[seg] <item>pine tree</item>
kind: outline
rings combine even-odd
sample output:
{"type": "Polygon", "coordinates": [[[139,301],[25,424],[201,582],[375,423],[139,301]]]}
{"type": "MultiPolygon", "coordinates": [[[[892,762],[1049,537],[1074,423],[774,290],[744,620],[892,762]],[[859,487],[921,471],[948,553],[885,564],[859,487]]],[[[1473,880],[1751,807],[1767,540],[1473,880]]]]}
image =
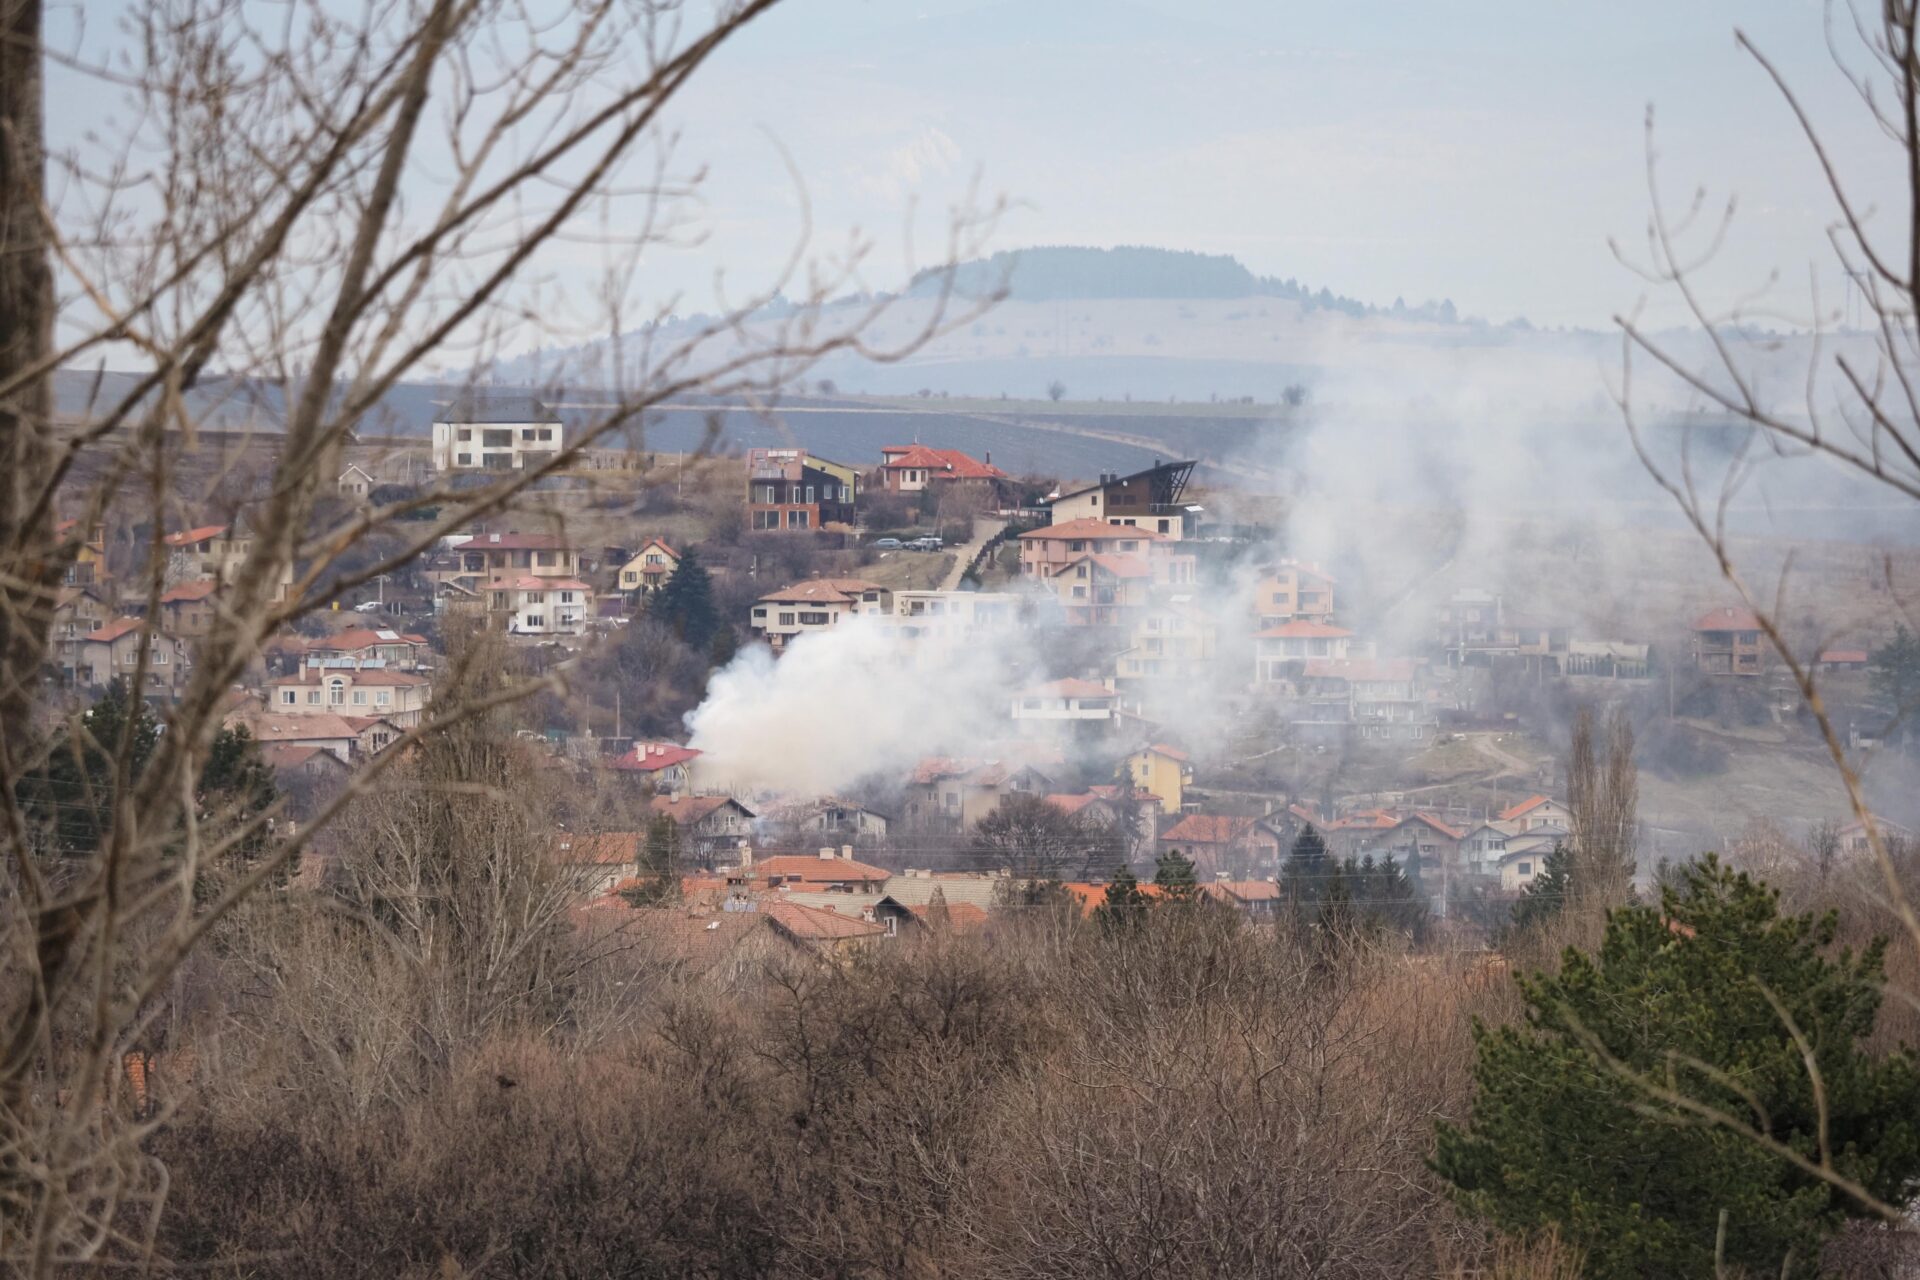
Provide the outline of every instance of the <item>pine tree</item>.
{"type": "MultiPolygon", "coordinates": [[[[199,821],[204,825],[218,824],[235,831],[253,823],[279,797],[274,775],[249,730],[243,725],[217,731],[206,764],[201,773],[198,800],[199,821]]],[[[243,864],[249,864],[268,850],[272,835],[263,824],[243,839],[235,851],[243,864]]],[[[277,881],[284,886],[294,869],[288,864],[275,872],[277,881]]]]}
{"type": "Polygon", "coordinates": [[[45,831],[54,850],[69,855],[94,850],[112,826],[117,759],[125,742],[129,783],[137,782],[158,741],[159,729],[150,707],[134,695],[125,680],[115,679],[80,719],[79,732],[63,734],[53,743],[44,768],[21,782],[18,796],[30,822],[45,831]]]}
{"type": "Polygon", "coordinates": [[[1559,972],[1523,978],[1526,1020],[1493,1029],[1477,1027],[1476,1095],[1465,1127],[1441,1124],[1434,1167],[1465,1207],[1516,1234],[1553,1227],[1586,1253],[1588,1276],[1716,1275],[1716,1237],[1724,1238],[1726,1270],[1753,1275],[1817,1276],[1822,1244],[1853,1217],[1869,1217],[1869,1207],[1757,1143],[1739,1128],[1757,1125],[1772,1139],[1815,1160],[1830,1149],[1834,1170],[1886,1204],[1905,1205],[1920,1177],[1920,1071],[1907,1050],[1875,1058],[1860,1043],[1872,1033],[1883,994],[1885,942],[1829,957],[1836,917],[1782,917],[1776,893],[1709,858],[1682,871],[1682,888],[1663,891],[1660,906],[1629,905],[1612,910],[1597,954],[1568,949],[1559,972]],[[1730,1122],[1713,1125],[1655,1095],[1645,1081],[1711,1108],[1730,1122]],[[1804,1042],[1818,1067],[1819,1098],[1801,1046],[1804,1042]]]}
{"type": "Polygon", "coordinates": [[[1130,925],[1142,917],[1152,901],[1141,891],[1137,878],[1128,866],[1123,863],[1114,872],[1106,888],[1104,900],[1096,914],[1103,924],[1113,927],[1130,925]]]}
{"type": "Polygon", "coordinates": [[[640,874],[638,883],[622,891],[622,896],[633,906],[652,906],[675,901],[680,897],[679,872],[680,832],[672,817],[665,813],[656,813],[648,823],[637,869],[640,874]]]}
{"type": "Polygon", "coordinates": [[[725,624],[714,602],[710,578],[693,549],[688,548],[664,586],[651,599],[647,610],[648,616],[668,627],[680,639],[698,653],[709,653],[719,631],[725,624]]]}
{"type": "Polygon", "coordinates": [[[1161,889],[1163,899],[1169,902],[1185,904],[1197,900],[1198,885],[1193,862],[1176,848],[1168,850],[1157,859],[1154,883],[1161,889]]]}
{"type": "Polygon", "coordinates": [[[1291,847],[1282,872],[1282,884],[1285,895],[1299,909],[1318,902],[1333,864],[1324,838],[1310,822],[1303,826],[1291,847]]]}
{"type": "Polygon", "coordinates": [[[1511,908],[1511,928],[1518,930],[1530,929],[1562,914],[1573,892],[1574,870],[1572,856],[1563,845],[1557,844],[1546,857],[1539,872],[1523,890],[1511,908]]]}

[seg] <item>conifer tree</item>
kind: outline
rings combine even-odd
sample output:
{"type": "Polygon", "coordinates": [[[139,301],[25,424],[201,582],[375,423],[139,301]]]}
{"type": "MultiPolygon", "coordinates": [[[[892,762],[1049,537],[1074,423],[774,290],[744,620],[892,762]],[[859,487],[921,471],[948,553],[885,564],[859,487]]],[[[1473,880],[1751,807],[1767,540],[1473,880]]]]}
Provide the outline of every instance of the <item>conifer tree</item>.
{"type": "Polygon", "coordinates": [[[1574,868],[1572,856],[1563,845],[1557,844],[1546,857],[1538,874],[1523,889],[1511,910],[1511,927],[1518,930],[1534,928],[1563,913],[1574,890],[1574,868]]]}
{"type": "Polygon", "coordinates": [[[1284,893],[1299,909],[1310,906],[1319,899],[1333,863],[1324,838],[1310,822],[1303,826],[1291,847],[1283,869],[1282,882],[1284,893]]]}
{"type": "Polygon", "coordinates": [[[1871,1207],[1755,1140],[1755,1131],[1817,1163],[1828,1150],[1835,1172],[1884,1205],[1905,1206],[1920,1183],[1920,1072],[1908,1050],[1874,1057],[1861,1044],[1873,1031],[1883,993],[1885,943],[1831,956],[1836,917],[1781,916],[1776,893],[1710,857],[1683,871],[1681,888],[1663,890],[1660,906],[1629,905],[1612,910],[1597,954],[1567,949],[1559,972],[1521,979],[1528,1017],[1498,1028],[1477,1027],[1476,1095],[1466,1126],[1441,1125],[1434,1167],[1464,1206],[1510,1232],[1525,1233],[1552,1227],[1586,1253],[1587,1275],[1608,1278],[1729,1274],[1811,1276],[1821,1273],[1821,1246],[1852,1217],[1870,1216],[1871,1207]],[[1726,1119],[1713,1124],[1671,1099],[1676,1094],[1726,1119]]]}
{"type": "Polygon", "coordinates": [[[1141,890],[1137,878],[1128,866],[1123,863],[1115,869],[1106,888],[1104,900],[1096,912],[1102,923],[1110,927],[1130,925],[1143,915],[1151,901],[1141,890]]]}
{"type": "Polygon", "coordinates": [[[678,827],[670,815],[657,812],[649,821],[639,859],[640,882],[622,893],[633,906],[658,905],[678,899],[680,890],[678,869],[680,840],[678,827]]]}
{"type": "Polygon", "coordinates": [[[681,640],[698,653],[710,653],[718,633],[725,625],[714,602],[710,577],[690,546],[685,551],[669,580],[651,599],[648,608],[648,616],[668,627],[681,640]]]}
{"type": "Polygon", "coordinates": [[[111,825],[118,757],[125,742],[129,784],[137,782],[158,741],[159,729],[150,707],[133,693],[126,681],[115,678],[82,716],[76,731],[62,734],[53,744],[44,768],[21,782],[18,795],[29,821],[42,830],[55,852],[79,855],[94,850],[111,825]]]}
{"type": "Polygon", "coordinates": [[[1168,850],[1157,859],[1154,883],[1162,890],[1163,900],[1174,903],[1191,903],[1197,899],[1198,885],[1193,862],[1176,848],[1168,850]]]}

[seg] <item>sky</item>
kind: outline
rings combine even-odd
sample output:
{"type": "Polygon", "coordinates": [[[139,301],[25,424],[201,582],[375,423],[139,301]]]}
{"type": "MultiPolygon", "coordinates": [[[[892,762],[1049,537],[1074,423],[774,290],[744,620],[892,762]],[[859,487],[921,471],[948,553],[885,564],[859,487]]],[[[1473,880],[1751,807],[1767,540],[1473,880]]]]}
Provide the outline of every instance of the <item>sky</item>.
{"type": "MultiPolygon", "coordinates": [[[[1579,4],[1460,0],[1391,5],[1369,0],[1277,4],[1221,0],[923,0],[788,0],[720,54],[679,108],[683,156],[712,164],[703,244],[652,263],[653,279],[699,300],[717,266],[739,279],[770,269],[793,244],[799,205],[783,154],[804,177],[816,236],[829,245],[856,227],[876,240],[875,276],[937,256],[946,210],[972,183],[1013,203],[994,244],[1141,244],[1233,254],[1258,273],[1294,277],[1372,302],[1452,298],[1463,312],[1501,321],[1522,313],[1537,324],[1603,326],[1647,292],[1607,247],[1645,243],[1647,107],[1656,108],[1663,184],[1681,204],[1701,185],[1717,204],[1737,195],[1740,213],[1716,272],[1727,291],[1742,292],[1781,272],[1783,310],[1805,311],[1810,268],[1836,300],[1842,281],[1823,236],[1833,211],[1784,101],[1732,36],[1740,25],[1804,95],[1869,204],[1899,203],[1897,155],[1872,130],[1827,47],[1825,10],[1806,1],[1579,4]]],[[[1864,60],[1850,29],[1841,50],[1856,65],[1864,60]]]]}

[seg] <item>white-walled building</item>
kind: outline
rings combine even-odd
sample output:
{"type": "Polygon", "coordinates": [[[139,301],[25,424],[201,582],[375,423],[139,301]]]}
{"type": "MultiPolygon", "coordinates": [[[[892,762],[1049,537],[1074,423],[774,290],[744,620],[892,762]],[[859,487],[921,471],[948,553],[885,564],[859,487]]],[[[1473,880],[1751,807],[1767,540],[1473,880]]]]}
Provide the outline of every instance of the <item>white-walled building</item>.
{"type": "Polygon", "coordinates": [[[431,458],[435,471],[521,470],[544,463],[564,447],[564,427],[558,416],[535,398],[527,396],[506,396],[497,398],[475,399],[444,405],[432,425],[431,458]]]}
{"type": "Polygon", "coordinates": [[[525,575],[492,580],[486,586],[489,613],[502,620],[508,634],[535,636],[577,636],[584,633],[593,610],[594,594],[588,583],[572,578],[525,575]]]}

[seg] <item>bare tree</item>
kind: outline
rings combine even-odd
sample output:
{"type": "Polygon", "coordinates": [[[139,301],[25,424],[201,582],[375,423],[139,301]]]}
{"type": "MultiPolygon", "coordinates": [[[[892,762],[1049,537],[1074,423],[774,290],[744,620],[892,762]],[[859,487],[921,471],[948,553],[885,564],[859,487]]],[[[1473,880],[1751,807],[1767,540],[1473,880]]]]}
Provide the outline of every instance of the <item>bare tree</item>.
{"type": "MultiPolygon", "coordinates": [[[[648,408],[693,391],[761,405],[832,352],[900,356],[956,318],[936,304],[901,342],[877,351],[863,337],[886,300],[828,311],[828,299],[863,288],[864,242],[820,262],[807,258],[804,222],[786,268],[697,325],[667,323],[669,304],[639,302],[647,253],[686,237],[700,172],[679,163],[663,115],[716,52],[774,0],[729,0],[703,24],[676,5],[584,0],[557,14],[519,0],[431,0],[352,11],[314,2],[258,9],[239,0],[137,0],[119,27],[48,36],[44,0],[0,0],[0,436],[0,806],[8,852],[0,901],[0,1264],[37,1278],[66,1263],[139,1260],[168,1186],[165,1170],[141,1149],[146,1127],[116,1102],[120,1062],[196,947],[419,745],[554,678],[438,700],[422,723],[247,872],[206,895],[204,871],[280,817],[272,808],[237,829],[202,830],[193,795],[231,693],[276,633],[482,518],[524,511],[539,482],[588,466],[590,450],[637,426],[648,408]],[[55,859],[42,854],[17,791],[47,767],[49,630],[59,583],[94,525],[110,518],[137,534],[120,596],[152,639],[171,557],[164,538],[238,460],[209,457],[208,427],[265,422],[278,429],[247,444],[272,456],[262,483],[226,487],[252,540],[223,570],[213,620],[151,755],[136,766],[125,743],[92,744],[114,757],[110,826],[95,848],[55,859]],[[392,502],[342,510],[322,501],[354,440],[404,380],[449,376],[475,390],[514,343],[614,334],[597,367],[563,370],[538,390],[557,396],[566,379],[593,378],[590,414],[550,459],[467,486],[436,480],[392,502]],[[50,156],[41,105],[49,65],[78,86],[124,99],[123,123],[50,156]],[[56,412],[56,375],[110,359],[131,373],[97,377],[80,413],[56,412]],[[586,242],[601,255],[597,281],[566,291],[555,260],[586,242]],[[761,306],[782,293],[801,302],[774,315],[761,306]]],[[[958,212],[943,250],[947,262],[972,253],[988,219],[958,212]]],[[[136,691],[150,686],[153,644],[129,673],[136,691]]],[[[69,710],[65,739],[80,743],[85,727],[69,710]]]]}
{"type": "Polygon", "coordinates": [[[1582,706],[1575,713],[1568,763],[1568,794],[1572,820],[1573,883],[1578,896],[1608,906],[1626,900],[1637,863],[1637,769],[1633,760],[1633,731],[1623,708],[1615,708],[1605,724],[1605,742],[1597,742],[1595,717],[1591,706],[1582,706]]]}

